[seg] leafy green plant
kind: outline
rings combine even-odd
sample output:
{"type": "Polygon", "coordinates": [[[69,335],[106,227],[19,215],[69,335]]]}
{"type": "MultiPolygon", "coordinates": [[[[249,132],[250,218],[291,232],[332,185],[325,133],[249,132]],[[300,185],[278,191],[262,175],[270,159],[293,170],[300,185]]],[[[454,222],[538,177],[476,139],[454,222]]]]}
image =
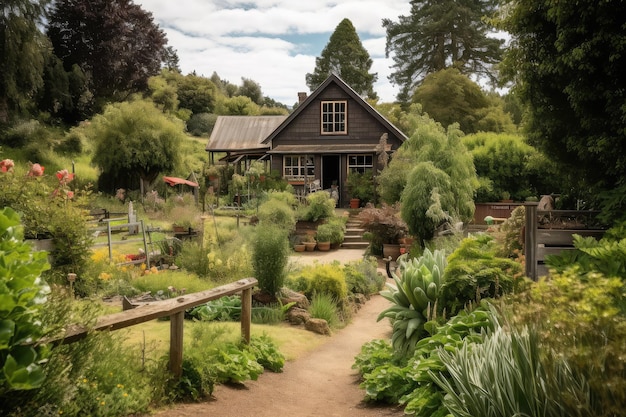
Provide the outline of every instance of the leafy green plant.
{"type": "Polygon", "coordinates": [[[345,274],[346,285],[349,293],[357,294],[363,294],[367,296],[378,292],[383,288],[387,278],[377,271],[377,259],[374,257],[369,257],[356,261],[352,261],[344,265],[343,270],[345,274]]]}
{"type": "Polygon", "coordinates": [[[444,277],[443,272],[447,264],[445,252],[437,250],[433,253],[429,249],[425,249],[423,255],[419,258],[415,258],[400,261],[400,275],[393,274],[395,285],[387,284],[388,289],[380,294],[394,304],[379,314],[378,321],[386,317],[391,319],[393,328],[392,345],[400,356],[410,355],[413,351],[416,343],[427,334],[425,325],[436,316],[436,305],[439,297],[439,293],[444,283],[444,277]]]}
{"type": "Polygon", "coordinates": [[[287,202],[275,198],[271,198],[259,206],[258,213],[259,222],[262,224],[274,225],[288,231],[294,230],[296,223],[295,211],[292,208],[287,202]]]}
{"type": "Polygon", "coordinates": [[[0,375],[0,396],[12,390],[29,390],[40,386],[45,381],[41,362],[46,356],[47,347],[40,345],[31,345],[42,337],[44,332],[40,324],[42,310],[44,309],[49,288],[40,275],[49,268],[45,252],[32,252],[32,247],[23,241],[23,231],[18,214],[10,208],[3,208],[0,212],[0,363],[2,371],[0,375]]]}
{"type": "Polygon", "coordinates": [[[264,334],[259,337],[251,338],[250,344],[249,344],[244,347],[255,355],[256,361],[266,369],[268,369],[274,372],[282,372],[285,361],[285,357],[278,349],[276,345],[268,335],[264,334]]]}
{"type": "Polygon", "coordinates": [[[484,298],[495,298],[522,288],[526,282],[523,278],[521,265],[510,258],[501,258],[496,255],[498,249],[493,238],[487,234],[465,238],[457,249],[448,257],[448,265],[445,271],[445,283],[441,288],[441,297],[438,307],[440,311],[445,311],[448,316],[453,315],[463,308],[470,302],[477,302],[484,298]]]}
{"type": "Polygon", "coordinates": [[[439,357],[439,349],[452,352],[461,347],[464,340],[470,340],[474,343],[480,343],[483,339],[483,334],[486,329],[494,329],[498,324],[497,313],[489,305],[485,304],[470,312],[463,311],[441,326],[432,325],[430,330],[432,335],[422,339],[417,343],[412,356],[398,356],[397,352],[387,341],[377,340],[364,344],[352,367],[358,369],[363,379],[361,386],[365,391],[366,400],[381,401],[404,405],[406,414],[422,417],[438,416],[443,417],[449,413],[443,405],[443,392],[434,382],[429,372],[434,371],[445,372],[445,366],[439,357]]]}
{"type": "Polygon", "coordinates": [[[331,295],[324,293],[317,293],[313,295],[309,309],[309,312],[313,318],[317,318],[325,320],[331,328],[336,327],[339,322],[339,318],[337,304],[331,295]]]}
{"type": "Polygon", "coordinates": [[[346,187],[351,198],[357,198],[361,200],[362,204],[373,201],[375,194],[375,190],[372,172],[350,172],[346,181],[346,187]]]}
{"type": "Polygon", "coordinates": [[[334,215],[335,204],[335,200],[331,198],[329,193],[324,190],[309,194],[306,198],[308,204],[303,216],[303,220],[315,222],[316,221],[329,218],[334,215]]]}
{"type": "Polygon", "coordinates": [[[335,223],[328,222],[318,225],[316,233],[316,240],[319,242],[328,242],[332,243],[339,244],[343,242],[344,236],[344,232],[343,227],[341,224],[334,222],[335,223]]]}
{"type": "Polygon", "coordinates": [[[191,317],[205,321],[239,321],[241,314],[241,307],[242,305],[240,296],[224,296],[194,308],[189,314],[191,317]]]}

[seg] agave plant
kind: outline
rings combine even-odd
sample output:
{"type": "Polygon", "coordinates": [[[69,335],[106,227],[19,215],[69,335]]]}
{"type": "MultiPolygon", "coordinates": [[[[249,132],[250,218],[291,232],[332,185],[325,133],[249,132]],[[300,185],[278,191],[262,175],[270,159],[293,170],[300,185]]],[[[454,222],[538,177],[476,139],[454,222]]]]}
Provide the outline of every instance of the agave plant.
{"type": "MultiPolygon", "coordinates": [[[[437,301],[444,278],[443,273],[447,263],[445,252],[440,250],[432,252],[427,248],[421,257],[408,260],[402,257],[399,258],[399,274],[392,274],[395,285],[387,283],[387,290],[381,292],[382,296],[394,304],[378,315],[378,321],[386,317],[390,319],[393,327],[392,346],[397,353],[403,356],[412,353],[417,342],[426,335],[429,328],[429,322],[435,318],[437,301]]],[[[436,323],[432,323],[433,329],[436,323]]]]}

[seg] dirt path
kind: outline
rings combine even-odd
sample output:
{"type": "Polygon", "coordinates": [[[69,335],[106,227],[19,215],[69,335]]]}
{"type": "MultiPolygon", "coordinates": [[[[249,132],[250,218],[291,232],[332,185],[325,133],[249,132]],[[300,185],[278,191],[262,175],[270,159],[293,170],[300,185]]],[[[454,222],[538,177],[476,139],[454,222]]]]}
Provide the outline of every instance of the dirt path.
{"type": "Polygon", "coordinates": [[[218,386],[214,393],[214,399],[204,403],[179,405],[172,409],[157,413],[156,417],[186,417],[207,416],[230,417],[273,417],[280,416],[317,417],[340,417],[349,416],[363,417],[404,416],[402,409],[393,407],[373,406],[363,402],[364,392],[359,386],[358,373],[351,366],[363,343],[373,339],[390,337],[390,327],[387,321],[376,322],[376,316],[387,306],[388,301],[377,295],[370,299],[353,318],[352,323],[345,328],[336,332],[325,344],[304,356],[285,364],[283,373],[274,373],[267,371],[256,381],[247,381],[244,386],[218,386]]]}

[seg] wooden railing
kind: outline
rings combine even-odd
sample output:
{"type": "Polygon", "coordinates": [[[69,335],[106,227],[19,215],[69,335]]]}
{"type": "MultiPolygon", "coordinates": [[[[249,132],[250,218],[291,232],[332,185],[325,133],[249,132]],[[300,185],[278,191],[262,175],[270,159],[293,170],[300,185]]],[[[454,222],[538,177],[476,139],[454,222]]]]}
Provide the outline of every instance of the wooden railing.
{"type": "Polygon", "coordinates": [[[85,337],[91,331],[117,330],[164,317],[170,317],[170,357],[169,366],[172,373],[177,377],[182,376],[183,348],[183,334],[184,312],[189,309],[224,296],[241,293],[242,302],[241,317],[241,326],[242,338],[249,344],[250,337],[252,302],[252,289],[257,283],[256,278],[247,278],[205,291],[187,294],[170,299],[145,303],[133,309],[100,317],[97,321],[95,326],[89,329],[81,326],[70,326],[64,336],[48,341],[54,343],[72,343],[85,337]]]}
{"type": "Polygon", "coordinates": [[[573,250],[573,235],[589,236],[599,239],[603,236],[606,230],[596,219],[598,211],[551,210],[547,211],[539,211],[537,203],[525,203],[525,253],[525,274],[531,279],[536,280],[541,276],[546,275],[547,271],[544,262],[546,255],[557,255],[566,250],[573,250]]]}

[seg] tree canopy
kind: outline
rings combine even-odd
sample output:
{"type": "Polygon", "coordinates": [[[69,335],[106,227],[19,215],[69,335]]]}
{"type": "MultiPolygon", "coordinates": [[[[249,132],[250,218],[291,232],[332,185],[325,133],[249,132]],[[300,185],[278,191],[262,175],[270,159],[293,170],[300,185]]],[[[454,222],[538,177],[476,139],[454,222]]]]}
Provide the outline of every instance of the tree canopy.
{"type": "Polygon", "coordinates": [[[107,106],[102,114],[96,115],[87,130],[87,137],[97,145],[93,157],[93,161],[101,170],[103,175],[118,178],[138,177],[148,184],[154,181],[159,174],[172,172],[179,162],[179,147],[184,138],[182,122],[161,112],[152,102],[144,100],[119,103],[107,106]]]}
{"type": "Polygon", "coordinates": [[[407,16],[399,16],[397,23],[387,18],[382,21],[387,33],[386,50],[387,57],[392,56],[394,63],[390,80],[400,86],[399,101],[408,102],[413,91],[426,75],[451,67],[457,68],[464,74],[469,75],[473,74],[493,78],[494,74],[492,66],[499,61],[501,57],[503,40],[487,36],[491,30],[487,17],[493,15],[497,8],[498,0],[441,0],[437,1],[413,0],[411,4],[411,13],[407,16]]]}
{"type": "MultiPolygon", "coordinates": [[[[543,151],[563,169],[576,174],[575,183],[570,185],[579,189],[591,186],[596,196],[603,190],[621,188],[619,200],[623,201],[626,173],[626,81],[623,74],[626,67],[626,30],[623,17],[626,13],[626,4],[622,1],[605,1],[583,0],[575,2],[550,1],[538,3],[530,0],[511,1],[502,27],[512,34],[511,49],[504,62],[505,74],[515,82],[516,93],[528,108],[528,126],[529,141],[543,151]]],[[[623,202],[613,208],[623,215],[625,206],[623,202]]]]}
{"type": "Polygon", "coordinates": [[[312,92],[327,79],[333,73],[338,76],[360,95],[373,99],[377,98],[376,94],[373,89],[373,85],[377,78],[377,74],[369,72],[373,62],[367,51],[363,46],[357,33],[350,19],[343,19],[336,28],[322,52],[320,57],[316,57],[316,66],[313,73],[306,73],[306,83],[312,92]]]}
{"type": "Polygon", "coordinates": [[[482,90],[479,85],[472,81],[455,68],[449,68],[429,74],[415,91],[413,101],[421,104],[424,112],[444,126],[457,122],[463,132],[467,134],[481,131],[492,131],[499,132],[516,130],[510,118],[503,110],[503,102],[490,99],[482,90]]]}
{"type": "Polygon", "coordinates": [[[48,28],[48,35],[53,45],[55,54],[62,60],[66,71],[70,71],[73,65],[78,65],[87,75],[91,91],[99,103],[125,100],[131,93],[147,91],[148,78],[159,73],[163,61],[172,59],[172,51],[165,50],[167,41],[164,33],[153,21],[152,15],[130,0],[56,0],[50,14],[48,28]]]}
{"type": "Polygon", "coordinates": [[[42,22],[48,0],[4,0],[0,9],[0,122],[7,122],[11,113],[24,111],[32,102],[33,95],[43,84],[44,55],[48,44],[47,40],[36,26],[42,22]]]}

